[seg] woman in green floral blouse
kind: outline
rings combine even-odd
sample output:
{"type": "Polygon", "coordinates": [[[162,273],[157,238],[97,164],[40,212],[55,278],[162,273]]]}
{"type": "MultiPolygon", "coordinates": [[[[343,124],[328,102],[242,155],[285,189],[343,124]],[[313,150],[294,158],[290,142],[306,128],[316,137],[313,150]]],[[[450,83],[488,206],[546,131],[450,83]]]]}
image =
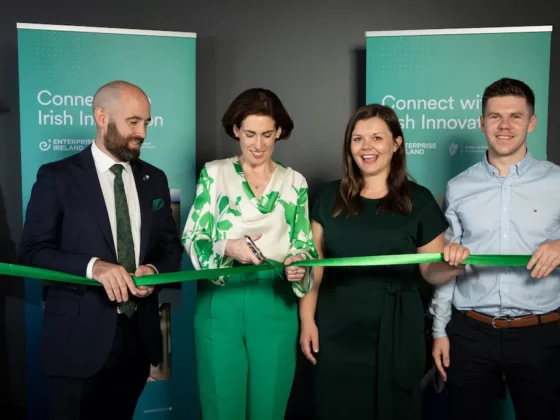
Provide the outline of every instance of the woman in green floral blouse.
{"type": "Polygon", "coordinates": [[[286,267],[297,260],[316,258],[316,253],[310,229],[306,180],[300,173],[271,160],[276,141],[289,138],[294,124],[278,98],[271,90],[250,89],[237,96],[221,119],[226,133],[240,143],[241,155],[207,163],[201,171],[195,198],[183,234],[183,243],[196,269],[209,269],[261,263],[248,244],[245,236],[249,236],[268,261],[285,263],[285,270],[269,270],[238,276],[216,278],[199,284],[195,321],[195,354],[203,420],[238,420],[242,419],[269,420],[283,419],[295,369],[298,328],[298,298],[304,296],[312,285],[312,272],[302,267],[286,267]]]}

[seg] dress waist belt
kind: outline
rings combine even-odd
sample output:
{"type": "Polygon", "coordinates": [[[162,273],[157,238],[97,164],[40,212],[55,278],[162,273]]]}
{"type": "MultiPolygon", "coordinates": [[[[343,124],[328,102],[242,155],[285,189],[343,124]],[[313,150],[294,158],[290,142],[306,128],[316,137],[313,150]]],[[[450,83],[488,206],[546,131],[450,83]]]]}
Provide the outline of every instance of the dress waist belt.
{"type": "Polygon", "coordinates": [[[411,285],[391,284],[385,288],[385,296],[381,323],[379,331],[378,352],[377,400],[377,419],[382,420],[392,420],[393,402],[393,392],[395,386],[412,395],[419,387],[424,365],[423,313],[418,313],[418,307],[421,303],[416,288],[411,285]],[[419,321],[422,326],[419,330],[416,326],[419,321]]]}

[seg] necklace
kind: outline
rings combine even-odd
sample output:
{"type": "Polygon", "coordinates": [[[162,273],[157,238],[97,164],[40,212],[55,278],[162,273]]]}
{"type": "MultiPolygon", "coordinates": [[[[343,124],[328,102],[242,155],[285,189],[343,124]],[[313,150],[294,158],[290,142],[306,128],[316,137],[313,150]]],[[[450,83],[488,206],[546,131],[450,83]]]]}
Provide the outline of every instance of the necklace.
{"type": "Polygon", "coordinates": [[[249,180],[246,175],[246,179],[250,186],[255,189],[259,189],[260,188],[262,184],[261,185],[262,180],[257,183],[256,184],[253,180],[249,180]]]}
{"type": "MultiPolygon", "coordinates": [[[[247,182],[251,188],[256,190],[260,189],[261,185],[262,185],[261,182],[265,182],[265,183],[269,181],[272,174],[264,180],[260,179],[258,184],[254,182],[255,181],[248,179],[250,178],[245,172],[244,175],[247,182]]],[[[275,167],[276,169],[276,164],[272,163],[273,168],[272,168],[271,172],[274,172],[275,167]]],[[[238,161],[243,165],[243,159],[241,156],[238,161]]]]}

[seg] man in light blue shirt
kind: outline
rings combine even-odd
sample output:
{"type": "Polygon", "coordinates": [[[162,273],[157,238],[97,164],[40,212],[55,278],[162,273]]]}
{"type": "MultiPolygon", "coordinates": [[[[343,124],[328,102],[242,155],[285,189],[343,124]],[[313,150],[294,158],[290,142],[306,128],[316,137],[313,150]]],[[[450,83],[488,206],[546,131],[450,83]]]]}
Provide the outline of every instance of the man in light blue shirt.
{"type": "Polygon", "coordinates": [[[487,138],[488,150],[483,160],[449,181],[444,204],[445,214],[451,226],[446,233],[447,242],[459,242],[474,254],[524,254],[533,256],[527,267],[493,267],[468,265],[457,279],[436,289],[430,309],[434,317],[433,334],[434,338],[433,355],[436,365],[449,387],[452,419],[488,419],[503,376],[511,394],[517,419],[559,419],[560,393],[560,270],[555,269],[560,263],[560,167],[548,162],[535,160],[528,151],[526,143],[527,134],[534,130],[536,122],[534,93],[526,84],[518,80],[501,79],[486,88],[483,97],[481,127],[487,138]]]}

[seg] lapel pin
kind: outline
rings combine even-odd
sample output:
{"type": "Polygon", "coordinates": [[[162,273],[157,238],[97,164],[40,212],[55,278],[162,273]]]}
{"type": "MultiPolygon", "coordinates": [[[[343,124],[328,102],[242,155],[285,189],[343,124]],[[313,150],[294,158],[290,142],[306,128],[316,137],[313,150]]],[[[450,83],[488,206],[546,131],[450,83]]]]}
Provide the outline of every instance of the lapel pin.
{"type": "Polygon", "coordinates": [[[149,175],[145,175],[143,178],[144,182],[145,181],[149,180],[149,175]]]}

